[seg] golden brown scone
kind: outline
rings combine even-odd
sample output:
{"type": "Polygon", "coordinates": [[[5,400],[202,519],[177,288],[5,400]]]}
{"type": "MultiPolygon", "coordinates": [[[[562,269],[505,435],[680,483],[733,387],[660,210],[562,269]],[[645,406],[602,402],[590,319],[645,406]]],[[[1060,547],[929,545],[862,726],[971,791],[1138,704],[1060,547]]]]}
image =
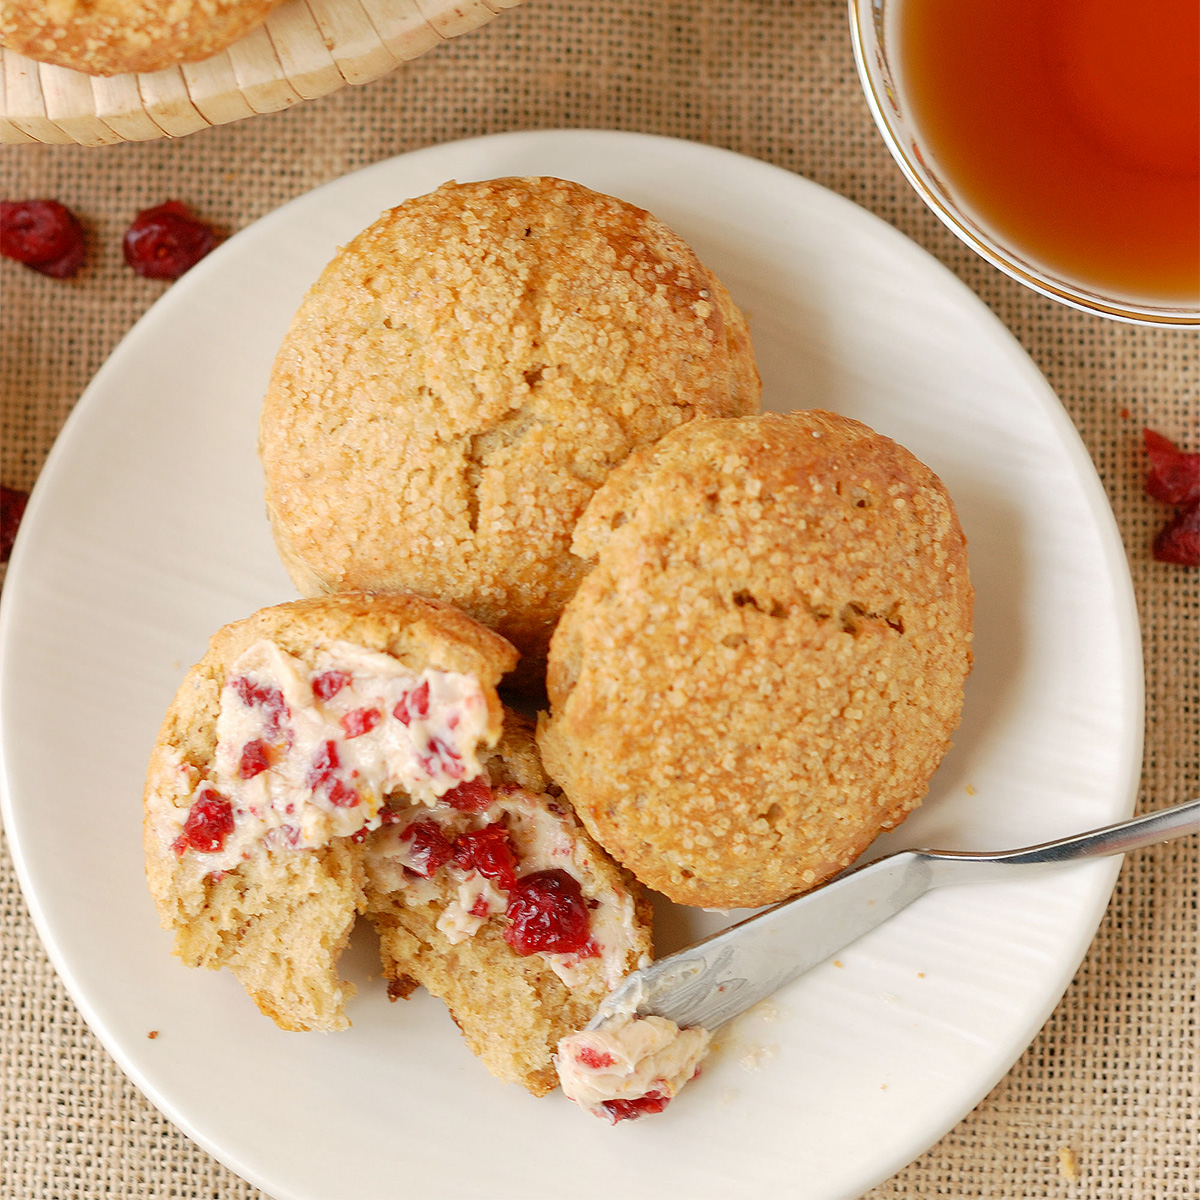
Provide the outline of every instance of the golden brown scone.
{"type": "Polygon", "coordinates": [[[598,491],[576,529],[574,550],[595,564],[567,607],[552,641],[547,685],[552,707],[537,736],[547,771],[562,785],[591,834],[644,883],[678,902],[715,907],[763,905],[813,887],[851,863],[881,830],[897,824],[919,803],[959,721],[970,652],[973,601],[964,539],[951,500],[937,477],[902,447],[855,421],[823,411],[725,421],[697,420],[632,458],[598,491]]]}
{"type": "Polygon", "coordinates": [[[484,765],[492,790],[492,807],[480,814],[432,812],[444,831],[507,825],[524,880],[546,870],[566,869],[579,883],[595,951],[584,956],[517,953],[505,938],[510,925],[494,910],[471,936],[460,936],[464,909],[459,888],[472,898],[472,886],[443,868],[426,881],[394,869],[406,818],[370,837],[366,847],[368,914],[379,933],[384,972],[393,999],[407,996],[418,984],[445,1001],[472,1051],[501,1079],[521,1084],[535,1095],[545,1095],[559,1083],[551,1056],[561,1038],[587,1024],[605,994],[628,972],[647,964],[651,956],[650,907],[641,890],[587,835],[540,767],[530,722],[506,709],[504,737],[484,765]],[[446,911],[457,901],[457,914],[446,911]]]}
{"type": "Polygon", "coordinates": [[[199,61],[219,52],[262,23],[279,0],[0,0],[0,44],[34,60],[66,67],[92,75],[107,76],[129,72],[152,72],[181,63],[199,61]]]}
{"type": "MultiPolygon", "coordinates": [[[[365,898],[361,852],[349,838],[366,824],[378,824],[379,794],[348,795],[349,780],[325,762],[325,780],[344,786],[305,804],[294,798],[295,816],[280,815],[260,796],[239,797],[229,786],[231,775],[247,786],[279,776],[289,740],[298,753],[306,745],[301,725],[314,702],[312,687],[301,679],[282,685],[262,659],[272,646],[307,677],[329,667],[322,657],[351,646],[394,662],[399,678],[475,679],[478,686],[472,728],[478,748],[497,742],[504,717],[494,686],[517,658],[508,643],[450,606],[409,596],[366,596],[352,593],[270,607],[218,631],[204,657],[189,671],[167,713],[151,756],[144,796],[144,840],[148,881],[163,927],[175,931],[175,952],[188,966],[230,967],[263,1010],[287,1030],[344,1028],[344,1004],[352,989],[339,981],[335,965],[365,898]],[[235,735],[234,750],[253,745],[254,753],[226,764],[217,756],[222,710],[229,721],[243,709],[252,727],[235,735]],[[254,770],[255,754],[272,765],[246,780],[241,777],[254,770]],[[233,816],[229,810],[252,804],[266,811],[233,816]]],[[[302,790],[312,767],[304,762],[298,783],[302,790]]]]}
{"type": "Polygon", "coordinates": [[[262,411],[260,442],[268,510],[282,559],[301,592],[309,595],[351,588],[407,590],[452,601],[512,641],[524,657],[519,683],[540,685],[550,633],[583,568],[568,550],[574,524],[598,485],[631,451],[696,416],[735,416],[757,411],[760,387],[745,322],[722,286],[677,236],[644,210],[570,182],[545,178],[515,178],[446,186],[392,209],[340,251],[311,289],[280,348],[262,411]]]}
{"type": "Polygon", "coordinates": [[[152,754],[145,795],[144,837],[148,880],[164,926],[176,933],[175,951],[188,965],[230,968],[264,1013],[288,1030],[335,1030],[349,1024],[344,1007],[354,989],[339,979],[337,964],[357,916],[366,912],[379,930],[384,973],[394,998],[422,983],[446,1001],[471,1046],[493,1072],[542,1095],[556,1084],[551,1056],[558,1039],[589,1020],[606,990],[649,957],[648,909],[636,885],[586,834],[541,769],[529,722],[499,705],[494,686],[517,658],[510,644],[450,606],[409,596],[348,593],[276,606],[222,629],[179,690],[152,754]]]}

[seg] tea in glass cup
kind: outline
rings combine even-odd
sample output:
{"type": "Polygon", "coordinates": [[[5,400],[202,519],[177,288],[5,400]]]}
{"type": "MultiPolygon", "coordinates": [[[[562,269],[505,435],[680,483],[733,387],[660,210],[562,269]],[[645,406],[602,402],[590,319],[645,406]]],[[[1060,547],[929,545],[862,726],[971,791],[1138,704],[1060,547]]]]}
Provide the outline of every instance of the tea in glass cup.
{"type": "Polygon", "coordinates": [[[1195,0],[850,0],[858,67],[873,113],[894,157],[934,212],[969,245],[1009,274],[1040,292],[1079,308],[1124,320],[1165,325],[1200,324],[1200,4],[1195,0]]]}

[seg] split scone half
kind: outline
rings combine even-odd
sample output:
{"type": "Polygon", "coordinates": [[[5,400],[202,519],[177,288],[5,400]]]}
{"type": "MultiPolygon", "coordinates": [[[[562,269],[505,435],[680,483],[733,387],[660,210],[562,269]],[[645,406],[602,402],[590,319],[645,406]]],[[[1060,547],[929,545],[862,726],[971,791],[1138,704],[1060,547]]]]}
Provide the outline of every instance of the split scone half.
{"type": "Polygon", "coordinates": [[[859,422],[829,412],[811,411],[722,421],[698,419],[630,458],[597,492],[576,529],[573,548],[592,568],[562,615],[551,645],[547,686],[552,709],[537,739],[545,762],[593,836],[643,883],[682,903],[711,907],[761,906],[812,888],[852,863],[881,830],[895,826],[920,802],[959,722],[971,653],[973,598],[964,536],[951,500],[939,478],[907,450],[859,422]]]}
{"type": "Polygon", "coordinates": [[[143,800],[147,879],[163,925],[175,934],[175,952],[188,966],[229,967],[262,1011],[288,1030],[345,1029],[352,986],[338,977],[338,960],[358,916],[367,914],[380,932],[384,972],[394,999],[423,984],[446,1001],[469,1043],[494,1073],[542,1095],[555,1085],[552,1053],[559,1038],[588,1020],[606,991],[650,954],[646,907],[634,885],[580,827],[565,800],[549,793],[527,721],[502,707],[495,686],[517,657],[506,641],[448,605],[409,596],[349,593],[270,607],[219,631],[174,698],[152,753],[143,800]]]}

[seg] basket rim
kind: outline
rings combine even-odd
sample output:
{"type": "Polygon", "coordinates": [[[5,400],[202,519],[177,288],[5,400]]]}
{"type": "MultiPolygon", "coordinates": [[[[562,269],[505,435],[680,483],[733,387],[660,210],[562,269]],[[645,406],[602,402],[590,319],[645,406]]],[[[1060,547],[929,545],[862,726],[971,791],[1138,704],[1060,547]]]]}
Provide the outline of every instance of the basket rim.
{"type": "Polygon", "coordinates": [[[76,144],[94,146],[176,137],[289,107],[352,86],[370,83],[448,40],[482,26],[523,0],[283,0],[260,26],[211,58],[151,72],[96,76],[34,60],[0,46],[0,144],[76,144]]]}

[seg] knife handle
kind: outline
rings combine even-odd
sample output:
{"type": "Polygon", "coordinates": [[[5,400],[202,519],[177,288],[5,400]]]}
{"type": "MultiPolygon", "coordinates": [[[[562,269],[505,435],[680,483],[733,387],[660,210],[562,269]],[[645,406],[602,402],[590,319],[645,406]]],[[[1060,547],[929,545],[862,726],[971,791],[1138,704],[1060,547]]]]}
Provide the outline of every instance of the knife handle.
{"type": "Polygon", "coordinates": [[[1027,847],[996,853],[979,853],[926,850],[917,852],[930,864],[933,874],[933,886],[970,879],[979,881],[1007,877],[1013,867],[1035,868],[1055,866],[1066,862],[1121,853],[1200,832],[1200,799],[1198,799],[1077,835],[1027,847]]]}

